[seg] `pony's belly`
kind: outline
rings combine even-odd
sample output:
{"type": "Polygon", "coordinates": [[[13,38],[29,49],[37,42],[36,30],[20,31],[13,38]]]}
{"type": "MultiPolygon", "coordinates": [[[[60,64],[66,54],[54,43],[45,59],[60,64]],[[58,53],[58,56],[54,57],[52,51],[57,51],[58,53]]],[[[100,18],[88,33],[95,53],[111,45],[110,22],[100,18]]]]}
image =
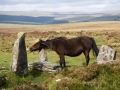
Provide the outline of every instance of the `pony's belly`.
{"type": "Polygon", "coordinates": [[[78,52],[80,53],[71,53],[65,54],[65,55],[73,57],[79,56],[82,52],[78,52]]]}

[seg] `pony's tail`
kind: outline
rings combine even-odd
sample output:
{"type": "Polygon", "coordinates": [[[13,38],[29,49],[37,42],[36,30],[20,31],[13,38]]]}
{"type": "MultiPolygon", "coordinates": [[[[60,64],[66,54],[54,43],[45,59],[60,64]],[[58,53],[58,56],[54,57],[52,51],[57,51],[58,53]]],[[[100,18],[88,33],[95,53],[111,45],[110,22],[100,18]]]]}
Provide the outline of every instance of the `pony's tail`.
{"type": "Polygon", "coordinates": [[[91,39],[93,43],[92,46],[93,51],[95,52],[96,56],[98,56],[99,50],[97,47],[95,40],[92,38],[91,39]]]}

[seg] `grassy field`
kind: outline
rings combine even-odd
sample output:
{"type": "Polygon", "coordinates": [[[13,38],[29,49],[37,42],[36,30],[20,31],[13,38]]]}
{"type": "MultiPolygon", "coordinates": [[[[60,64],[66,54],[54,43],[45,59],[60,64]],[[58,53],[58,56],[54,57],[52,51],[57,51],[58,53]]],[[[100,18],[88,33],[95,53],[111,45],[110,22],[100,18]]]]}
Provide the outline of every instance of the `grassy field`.
{"type": "MultiPolygon", "coordinates": [[[[83,23],[74,23],[66,24],[46,25],[40,25],[42,26],[36,25],[24,25],[4,24],[0,24],[0,72],[0,76],[4,75],[8,77],[7,85],[2,87],[8,90],[60,90],[79,90],[77,89],[84,90],[89,90],[87,89],[94,90],[115,90],[113,89],[118,90],[118,88],[120,84],[119,82],[120,74],[119,69],[120,71],[120,64],[118,63],[110,65],[97,65],[93,62],[96,62],[96,57],[93,56],[91,51],[90,56],[91,60],[90,61],[90,65],[87,67],[84,66],[85,60],[85,58],[83,54],[77,57],[70,57],[66,56],[65,59],[66,57],[67,66],[70,66],[62,70],[62,72],[57,74],[55,73],[50,74],[46,72],[34,71],[35,70],[32,71],[30,70],[28,75],[24,77],[19,77],[17,76],[13,73],[9,72],[10,64],[12,56],[12,50],[14,43],[17,38],[17,33],[21,31],[25,32],[26,34],[26,39],[25,37],[27,51],[28,61],[29,62],[36,60],[37,60],[38,56],[38,52],[30,53],[28,48],[40,39],[46,40],[47,39],[54,38],[60,36],[65,36],[69,38],[73,37],[82,36],[89,36],[94,38],[97,44],[98,48],[100,48],[103,44],[107,45],[111,47],[117,51],[117,59],[120,59],[120,36],[119,38],[120,32],[120,22],[85,22],[83,23]],[[63,78],[63,80],[57,83],[56,84],[55,80],[60,78],[63,78]]],[[[59,58],[57,54],[51,50],[47,50],[48,60],[49,62],[53,62],[58,63],[59,58]]]]}

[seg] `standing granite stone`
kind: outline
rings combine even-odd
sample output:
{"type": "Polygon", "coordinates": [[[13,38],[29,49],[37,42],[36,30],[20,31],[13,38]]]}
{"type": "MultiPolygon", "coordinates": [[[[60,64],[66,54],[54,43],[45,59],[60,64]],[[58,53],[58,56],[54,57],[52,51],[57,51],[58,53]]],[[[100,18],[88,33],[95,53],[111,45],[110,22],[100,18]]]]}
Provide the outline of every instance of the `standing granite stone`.
{"type": "Polygon", "coordinates": [[[27,55],[25,41],[25,33],[23,32],[19,32],[18,35],[18,39],[15,41],[12,54],[11,70],[11,72],[15,72],[16,74],[20,76],[25,75],[28,73],[28,68],[27,59],[27,55]]]}
{"type": "Polygon", "coordinates": [[[116,55],[116,51],[113,49],[105,45],[101,45],[103,46],[101,47],[97,58],[97,63],[100,64],[104,64],[109,62],[110,63],[115,60],[116,55]]]}
{"type": "Polygon", "coordinates": [[[47,57],[47,53],[46,53],[45,49],[42,49],[39,53],[38,57],[38,61],[43,62],[48,61],[47,57]]]}

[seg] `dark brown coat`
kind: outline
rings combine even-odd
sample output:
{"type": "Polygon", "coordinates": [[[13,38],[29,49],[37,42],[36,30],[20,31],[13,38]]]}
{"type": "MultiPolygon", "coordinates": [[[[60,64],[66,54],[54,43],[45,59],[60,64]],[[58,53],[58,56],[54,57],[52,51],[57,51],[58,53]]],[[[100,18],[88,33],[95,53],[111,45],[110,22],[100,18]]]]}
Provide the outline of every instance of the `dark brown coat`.
{"type": "Polygon", "coordinates": [[[59,55],[60,59],[60,64],[62,68],[62,63],[64,66],[65,67],[66,66],[65,61],[65,57],[64,57],[65,55],[73,57],[80,55],[82,53],[84,53],[86,60],[86,65],[90,64],[89,63],[90,57],[89,58],[89,53],[91,49],[92,48],[96,55],[97,56],[99,51],[93,38],[85,36],[80,36],[82,37],[79,37],[68,39],[64,37],[59,37],[54,39],[43,41],[41,40],[35,44],[30,48],[30,51],[34,51],[39,50],[39,51],[43,48],[45,48],[50,49],[54,51],[59,55]]]}

